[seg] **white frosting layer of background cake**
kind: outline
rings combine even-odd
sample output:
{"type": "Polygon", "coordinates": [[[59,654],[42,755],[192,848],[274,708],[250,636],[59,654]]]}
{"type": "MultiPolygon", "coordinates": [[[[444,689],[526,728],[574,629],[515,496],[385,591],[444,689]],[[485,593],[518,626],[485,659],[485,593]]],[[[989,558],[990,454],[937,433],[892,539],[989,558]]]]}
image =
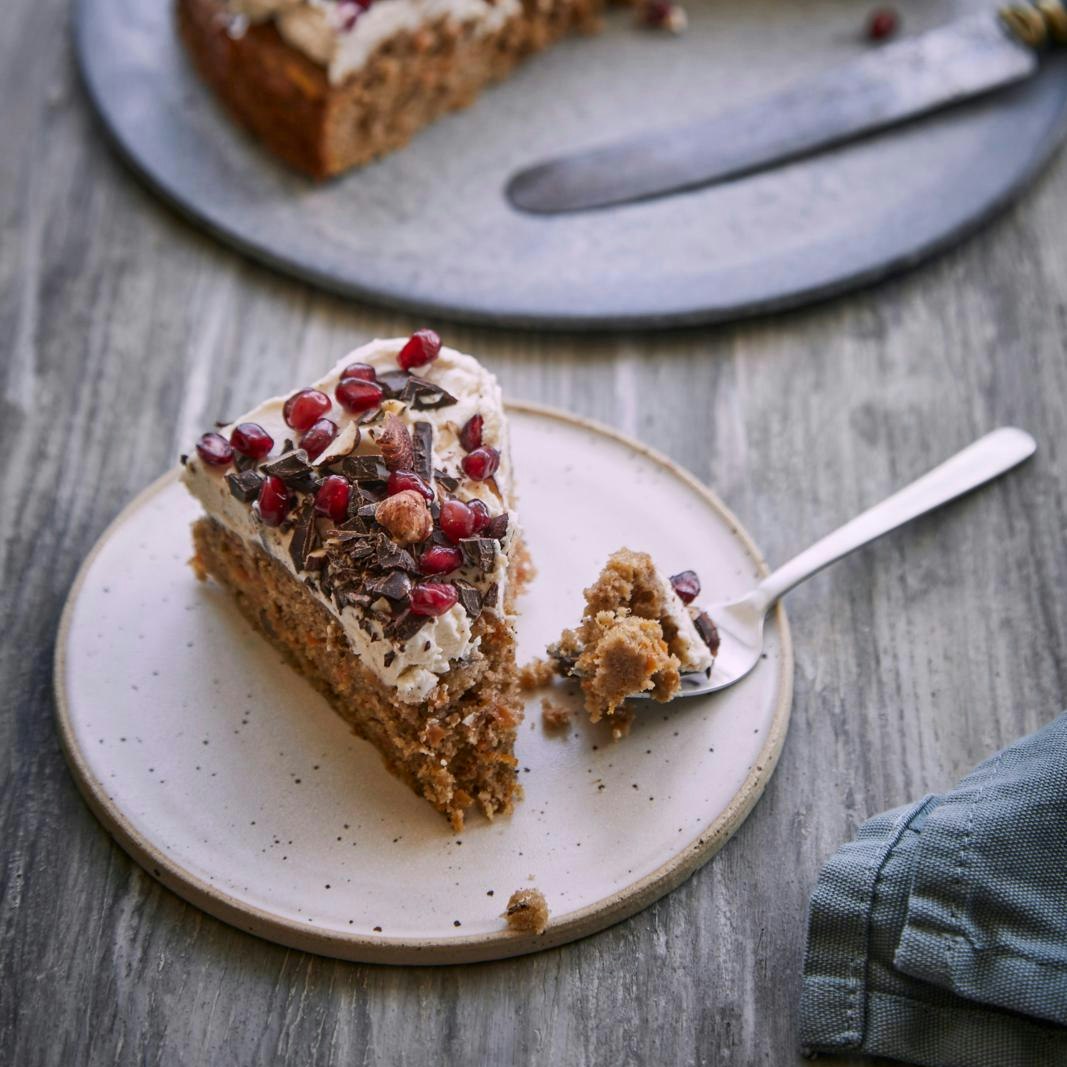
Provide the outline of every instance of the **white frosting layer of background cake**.
{"type": "MultiPolygon", "coordinates": [[[[483,499],[491,515],[511,512],[508,532],[491,572],[484,575],[466,566],[455,573],[484,592],[492,583],[498,586],[497,610],[502,612],[507,585],[508,552],[517,532],[513,501],[511,457],[501,392],[494,376],[473,358],[444,346],[434,363],[416,369],[415,374],[441,386],[458,400],[455,404],[435,410],[414,410],[389,400],[383,404],[411,426],[420,420],[433,426],[433,466],[461,477],[453,497],[464,500],[483,499]],[[457,435],[472,414],[483,415],[483,441],[501,452],[495,482],[503,498],[493,491],[492,482],[476,482],[463,476],[459,465],[464,454],[457,435]]],[[[354,652],[368,668],[406,704],[425,700],[452,665],[478,655],[480,640],[472,635],[471,622],[460,602],[443,615],[431,619],[405,644],[397,644],[384,636],[380,622],[349,605],[339,612],[333,600],[316,588],[304,587],[339,620],[354,652]],[[370,620],[371,634],[359,625],[370,620]],[[385,663],[390,651],[396,657],[385,663]]],[[[208,514],[246,542],[261,548],[299,578],[289,554],[290,532],[261,523],[251,506],[232,496],[225,475],[235,468],[218,469],[204,464],[193,449],[181,477],[208,514]]],[[[326,416],[339,425],[337,438],[312,465],[317,467],[345,453],[356,421],[334,398],[334,389],[344,368],[355,362],[368,363],[380,373],[398,370],[396,355],[408,339],[376,340],[347,354],[326,376],[304,387],[320,389],[334,402],[326,416]]],[[[233,426],[244,421],[258,423],[275,439],[270,459],[278,456],[287,437],[299,445],[300,434],[285,424],[282,407],[290,393],[268,399],[218,431],[228,439],[233,426]]],[[[361,443],[351,455],[374,455],[380,452],[373,440],[373,428],[363,427],[361,443]]]]}
{"type": "MultiPolygon", "coordinates": [[[[229,9],[237,18],[258,22],[273,20],[286,42],[326,69],[330,83],[337,86],[350,74],[361,68],[379,45],[401,31],[411,31],[442,20],[473,24],[479,33],[492,33],[522,10],[521,0],[380,0],[359,14],[351,28],[345,29],[345,7],[334,0],[229,0],[229,9]]],[[[239,32],[241,24],[236,21],[231,32],[239,32]]]]}

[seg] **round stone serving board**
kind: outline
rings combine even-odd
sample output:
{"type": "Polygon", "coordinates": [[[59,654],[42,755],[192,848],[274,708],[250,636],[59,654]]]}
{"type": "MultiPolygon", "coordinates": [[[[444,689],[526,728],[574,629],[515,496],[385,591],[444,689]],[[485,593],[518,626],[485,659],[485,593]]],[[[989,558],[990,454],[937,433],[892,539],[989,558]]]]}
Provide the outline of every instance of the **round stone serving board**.
{"type": "MultiPolygon", "coordinates": [[[[319,695],[251,630],[219,587],[196,581],[189,567],[189,525],[199,509],[172,473],[153,484],[119,515],[82,566],[64,613],[55,659],[58,725],[71,769],[91,808],[129,853],[166,887],[234,926],[293,947],[373,963],[459,963],[538,951],[594,932],[638,911],[677,885],[715,853],[743,821],[771,776],[786,733],[792,693],[792,655],[786,620],[780,608],[768,627],[766,660],[735,688],[702,700],[645,706],[630,736],[620,743],[582,719],[560,735],[542,729],[539,693],[530,699],[517,746],[525,797],[512,816],[489,822],[477,814],[455,835],[443,817],[386,771],[373,747],[353,735],[319,695]],[[500,915],[512,891],[530,885],[545,892],[552,923],[543,936],[510,933],[500,915]]],[[[537,654],[581,613],[581,590],[620,543],[651,551],[664,569],[698,568],[707,602],[743,593],[763,570],[757,549],[711,492],[666,459],[607,430],[544,409],[512,408],[513,450],[521,489],[522,521],[539,574],[521,606],[520,661],[537,654]]]]}
{"type": "MultiPolygon", "coordinates": [[[[859,32],[869,9],[850,0],[686,0],[691,30],[681,37],[636,30],[627,12],[615,11],[600,37],[570,39],[534,58],[469,108],[426,129],[405,149],[332,183],[317,185],[284,170],[230,123],[192,72],[173,31],[172,0],[80,0],[75,43],[89,93],[123,154],[160,194],[208,231],[266,263],[332,290],[425,314],[498,324],[557,328],[650,327],[717,321],[796,305],[866,284],[916,263],[976,228],[1024,187],[1061,139],[1067,102],[1067,56],[1051,57],[1040,75],[1027,83],[830,153],[714,188],[594,213],[549,217],[522,215],[507,204],[501,191],[515,168],[596,142],[685,120],[756,98],[868,47],[859,32]]],[[[990,0],[906,0],[901,5],[907,32],[916,32],[973,10],[991,8],[990,0]]]]}

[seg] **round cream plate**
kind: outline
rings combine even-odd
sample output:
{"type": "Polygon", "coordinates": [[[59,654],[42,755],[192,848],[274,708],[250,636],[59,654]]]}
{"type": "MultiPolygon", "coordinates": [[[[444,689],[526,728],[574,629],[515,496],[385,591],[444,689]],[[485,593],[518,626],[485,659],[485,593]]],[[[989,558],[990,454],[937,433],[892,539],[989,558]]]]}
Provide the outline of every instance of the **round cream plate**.
{"type": "MultiPolygon", "coordinates": [[[[782,608],[768,622],[766,658],[752,675],[722,694],[669,706],[643,704],[631,735],[619,743],[581,718],[559,734],[541,727],[541,693],[531,695],[516,747],[525,797],[512,816],[490,823],[476,814],[457,835],[440,815],[387,772],[373,747],[351,734],[320,696],[245,624],[220,588],[196,581],[187,563],[196,505],[171,473],[150,487],[121,513],[88,557],[69,596],[57,645],[56,684],[59,728],[71,768],[91,808],[129,853],[164,885],[210,913],[251,933],[300,949],[371,962],[451,964],[533,952],[589,934],[635,913],[673,888],[715,853],[744,820],[772,774],[787,728],[792,688],[792,653],[782,608]],[[542,936],[511,933],[501,916],[511,892],[537,886],[548,899],[552,922],[542,936]]],[[[521,495],[521,518],[539,574],[521,603],[520,661],[536,655],[582,612],[582,591],[617,546],[649,551],[667,572],[696,568],[708,603],[742,594],[765,571],[759,554],[736,520],[710,492],[668,460],[610,431],[543,408],[512,406],[513,451],[521,495]]]]}

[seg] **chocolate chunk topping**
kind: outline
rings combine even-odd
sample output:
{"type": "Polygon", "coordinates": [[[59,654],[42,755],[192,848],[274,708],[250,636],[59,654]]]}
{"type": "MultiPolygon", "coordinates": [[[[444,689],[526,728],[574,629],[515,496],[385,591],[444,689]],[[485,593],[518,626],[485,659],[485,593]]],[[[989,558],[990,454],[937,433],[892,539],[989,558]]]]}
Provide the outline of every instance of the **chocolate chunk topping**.
{"type": "Polygon", "coordinates": [[[506,535],[509,523],[509,514],[505,512],[499,515],[493,517],[485,527],[485,536],[497,540],[502,540],[506,535]]]}
{"type": "Polygon", "coordinates": [[[410,593],[412,584],[409,576],[401,570],[393,570],[382,576],[370,579],[366,582],[364,587],[367,592],[373,596],[383,596],[392,601],[406,601],[410,593]]]}
{"type": "Polygon", "coordinates": [[[264,479],[254,470],[243,470],[239,473],[230,473],[226,477],[229,488],[233,496],[244,503],[250,503],[256,499],[264,479]]]}
{"type": "Polygon", "coordinates": [[[243,472],[247,470],[254,469],[257,465],[258,461],[253,457],[244,455],[240,453],[235,453],[234,458],[234,462],[236,467],[239,472],[243,472]]]}
{"type": "Polygon", "coordinates": [[[294,449],[284,454],[277,459],[263,466],[263,470],[268,474],[280,478],[289,488],[306,491],[316,488],[317,480],[313,470],[309,464],[307,454],[303,449],[294,449]]]}
{"type": "Polygon", "coordinates": [[[316,548],[318,543],[318,532],[314,517],[314,505],[311,499],[307,498],[294,517],[293,530],[289,545],[289,553],[295,569],[299,572],[307,569],[307,555],[316,548]]]}
{"type": "Polygon", "coordinates": [[[458,488],[459,480],[442,470],[437,469],[434,472],[436,479],[448,490],[453,492],[458,488]]]}
{"type": "Polygon", "coordinates": [[[482,599],[483,607],[488,608],[495,608],[497,604],[499,590],[497,583],[492,583],[485,592],[482,599]]]}
{"type": "Polygon", "coordinates": [[[694,621],[694,625],[713,656],[717,655],[720,645],[720,637],[716,626],[706,612],[701,612],[694,621]]]}
{"type": "Polygon", "coordinates": [[[403,391],[411,375],[404,371],[398,370],[382,373],[377,376],[377,383],[382,389],[386,399],[396,399],[403,391]]]}
{"type": "Polygon", "coordinates": [[[401,391],[399,399],[408,404],[416,410],[434,410],[455,404],[458,400],[440,386],[412,374],[401,391]]]}
{"type": "Polygon", "coordinates": [[[423,421],[419,421],[414,424],[412,436],[414,458],[413,469],[428,484],[432,486],[433,479],[432,456],[433,430],[430,423],[423,421]]]}
{"type": "Polygon", "coordinates": [[[397,643],[404,644],[417,634],[422,627],[430,620],[427,616],[411,614],[408,610],[400,615],[386,628],[385,633],[397,643]]]}
{"type": "Polygon", "coordinates": [[[391,666],[396,657],[396,653],[393,649],[387,652],[383,658],[383,665],[387,668],[391,666]]]}
{"type": "Polygon", "coordinates": [[[388,471],[381,457],[375,456],[349,456],[342,461],[341,468],[343,474],[358,483],[385,484],[388,479],[388,471]]]}
{"type": "Polygon", "coordinates": [[[377,508],[377,502],[372,501],[359,506],[356,517],[364,520],[374,518],[377,508]]]}
{"type": "Polygon", "coordinates": [[[358,515],[358,506],[357,509],[357,514],[352,514],[341,525],[336,528],[340,533],[346,533],[365,534],[369,532],[370,527],[366,520],[358,515]]]}
{"type": "Polygon", "coordinates": [[[481,611],[482,605],[482,597],[474,585],[461,579],[455,579],[452,583],[456,589],[461,603],[470,619],[477,618],[481,611]]]}
{"type": "Polygon", "coordinates": [[[395,569],[404,570],[411,574],[418,574],[419,570],[414,558],[407,550],[401,547],[383,535],[377,545],[376,554],[378,566],[384,570],[395,569]]]}
{"type": "Polygon", "coordinates": [[[489,572],[493,567],[495,560],[497,548],[495,541],[490,538],[482,537],[463,538],[459,542],[459,546],[467,564],[476,568],[483,573],[489,572]]]}

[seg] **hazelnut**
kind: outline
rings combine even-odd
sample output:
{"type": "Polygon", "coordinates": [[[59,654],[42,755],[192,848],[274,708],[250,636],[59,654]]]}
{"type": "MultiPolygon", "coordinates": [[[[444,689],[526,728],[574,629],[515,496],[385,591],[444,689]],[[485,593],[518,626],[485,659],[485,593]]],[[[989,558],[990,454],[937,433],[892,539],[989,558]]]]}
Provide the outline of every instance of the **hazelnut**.
{"type": "Polygon", "coordinates": [[[426,499],[415,490],[404,490],[394,495],[386,498],[379,503],[375,511],[375,519],[390,535],[399,544],[411,544],[423,541],[432,534],[433,520],[426,499]]]}
{"type": "Polygon", "coordinates": [[[415,464],[413,442],[410,432],[404,422],[394,414],[387,413],[382,427],[377,436],[377,444],[381,450],[384,462],[389,471],[412,470],[415,464]]]}

